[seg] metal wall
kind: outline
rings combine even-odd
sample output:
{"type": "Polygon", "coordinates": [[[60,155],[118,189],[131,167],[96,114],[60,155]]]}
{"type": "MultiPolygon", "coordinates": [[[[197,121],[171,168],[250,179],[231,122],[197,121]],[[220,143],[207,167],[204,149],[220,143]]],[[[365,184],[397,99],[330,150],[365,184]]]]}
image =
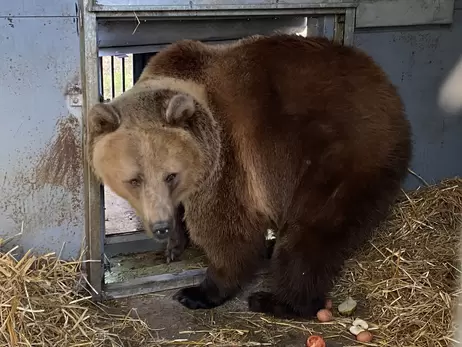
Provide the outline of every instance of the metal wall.
{"type": "MultiPolygon", "coordinates": [[[[84,234],[84,223],[80,127],[81,118],[79,80],[79,42],[75,2],[67,0],[21,1],[2,1],[0,8],[0,113],[2,124],[0,131],[0,179],[0,238],[5,239],[22,232],[10,245],[20,244],[24,249],[34,248],[38,252],[61,252],[65,259],[79,256],[84,234]]],[[[462,118],[444,118],[436,103],[438,87],[462,52],[462,0],[457,0],[454,25],[379,29],[362,29],[355,34],[355,43],[373,56],[385,69],[400,89],[414,129],[415,154],[411,168],[429,182],[462,173],[462,163],[457,155],[462,147],[462,118]]],[[[405,187],[411,188],[421,183],[411,175],[405,187]]]]}
{"type": "Polygon", "coordinates": [[[80,107],[72,107],[81,103],[79,99],[80,61],[75,2],[69,0],[23,1],[1,1],[0,12],[0,162],[0,238],[7,239],[23,232],[7,244],[8,248],[18,244],[25,250],[33,247],[37,253],[62,252],[64,258],[78,257],[83,239],[84,225],[81,154],[80,107]]]}
{"type": "MultiPolygon", "coordinates": [[[[453,25],[376,29],[355,30],[355,45],[363,49],[373,57],[385,70],[399,89],[404,101],[408,116],[413,126],[414,156],[411,167],[414,172],[430,183],[452,176],[462,175],[462,162],[459,157],[462,150],[462,117],[444,117],[444,112],[437,104],[438,91],[444,79],[457,62],[462,52],[462,0],[458,0],[455,5],[454,20],[453,25]]],[[[405,188],[414,188],[422,183],[411,174],[406,183],[405,188]]]]}

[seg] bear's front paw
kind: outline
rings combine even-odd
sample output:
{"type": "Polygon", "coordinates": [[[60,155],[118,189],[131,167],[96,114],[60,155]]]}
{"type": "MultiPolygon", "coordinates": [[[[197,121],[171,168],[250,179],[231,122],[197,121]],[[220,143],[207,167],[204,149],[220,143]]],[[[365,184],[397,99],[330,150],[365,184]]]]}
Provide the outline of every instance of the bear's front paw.
{"type": "Polygon", "coordinates": [[[183,288],[174,295],[173,298],[178,301],[184,306],[190,309],[210,309],[214,307],[219,306],[208,299],[206,294],[200,286],[195,286],[193,287],[183,288]]]}
{"type": "Polygon", "coordinates": [[[190,243],[189,235],[187,231],[184,227],[175,227],[172,231],[172,233],[169,238],[165,252],[166,262],[168,264],[173,261],[178,261],[190,243]]]}
{"type": "Polygon", "coordinates": [[[185,242],[178,242],[180,243],[170,241],[169,239],[165,253],[166,263],[169,264],[169,263],[174,261],[178,261],[185,250],[187,245],[185,242]]]}

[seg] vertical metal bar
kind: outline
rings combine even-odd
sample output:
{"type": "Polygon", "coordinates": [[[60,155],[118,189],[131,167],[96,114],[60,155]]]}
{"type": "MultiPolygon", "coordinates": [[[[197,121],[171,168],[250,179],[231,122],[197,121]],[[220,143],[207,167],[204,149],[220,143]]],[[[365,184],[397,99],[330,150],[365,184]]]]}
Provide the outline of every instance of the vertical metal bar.
{"type": "Polygon", "coordinates": [[[85,149],[87,136],[87,119],[90,108],[99,101],[98,68],[97,25],[96,15],[87,11],[91,4],[91,0],[79,0],[80,8],[79,18],[80,32],[81,73],[83,96],[82,142],[84,147],[83,151],[83,156],[85,203],[85,230],[87,249],[86,248],[87,272],[88,280],[92,288],[91,293],[96,300],[102,300],[103,276],[103,245],[104,229],[102,229],[102,205],[100,188],[101,186],[92,171],[88,163],[85,149]]]}
{"type": "Polygon", "coordinates": [[[344,36],[344,30],[345,18],[344,14],[337,14],[335,15],[334,32],[333,41],[343,44],[344,36]]]}
{"type": "Polygon", "coordinates": [[[133,65],[133,84],[135,84],[140,76],[144,68],[145,59],[144,61],[145,54],[141,53],[137,54],[133,54],[133,59],[132,57],[133,65]]]}
{"type": "Polygon", "coordinates": [[[111,56],[110,59],[111,78],[111,98],[113,99],[115,96],[115,85],[114,68],[114,56],[111,56]]]}
{"type": "Polygon", "coordinates": [[[123,56],[121,64],[122,62],[122,92],[125,92],[126,88],[126,77],[125,60],[126,58],[124,57],[123,56]]]}
{"type": "Polygon", "coordinates": [[[105,99],[104,90],[104,70],[103,61],[103,57],[99,57],[99,64],[98,68],[99,74],[99,90],[100,96],[103,100],[99,100],[102,101],[103,101],[105,99]]]}
{"type": "Polygon", "coordinates": [[[354,35],[356,16],[356,8],[347,8],[346,11],[345,16],[344,31],[344,35],[343,42],[344,40],[344,45],[348,45],[350,46],[354,45],[354,35]]]}

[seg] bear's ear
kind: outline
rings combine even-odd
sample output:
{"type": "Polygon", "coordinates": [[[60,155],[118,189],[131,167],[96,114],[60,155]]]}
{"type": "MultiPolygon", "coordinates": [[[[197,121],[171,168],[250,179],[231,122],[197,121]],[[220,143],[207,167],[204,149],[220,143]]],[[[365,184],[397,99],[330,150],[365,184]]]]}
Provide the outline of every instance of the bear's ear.
{"type": "Polygon", "coordinates": [[[193,98],[189,95],[183,94],[177,94],[171,98],[168,104],[166,111],[166,121],[171,124],[176,124],[181,123],[186,121],[195,113],[196,109],[195,103],[193,98]]]}
{"type": "Polygon", "coordinates": [[[90,111],[88,115],[88,128],[91,136],[97,136],[116,131],[120,124],[120,117],[114,107],[109,104],[100,103],[93,106],[90,111]]]}

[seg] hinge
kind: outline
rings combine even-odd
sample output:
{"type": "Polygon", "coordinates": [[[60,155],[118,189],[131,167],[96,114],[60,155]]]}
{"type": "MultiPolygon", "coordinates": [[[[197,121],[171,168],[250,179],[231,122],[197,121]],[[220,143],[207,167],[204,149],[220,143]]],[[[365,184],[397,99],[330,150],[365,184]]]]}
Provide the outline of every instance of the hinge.
{"type": "Polygon", "coordinates": [[[68,95],[68,103],[69,107],[82,107],[83,101],[83,95],[81,94],[72,94],[68,95]]]}

